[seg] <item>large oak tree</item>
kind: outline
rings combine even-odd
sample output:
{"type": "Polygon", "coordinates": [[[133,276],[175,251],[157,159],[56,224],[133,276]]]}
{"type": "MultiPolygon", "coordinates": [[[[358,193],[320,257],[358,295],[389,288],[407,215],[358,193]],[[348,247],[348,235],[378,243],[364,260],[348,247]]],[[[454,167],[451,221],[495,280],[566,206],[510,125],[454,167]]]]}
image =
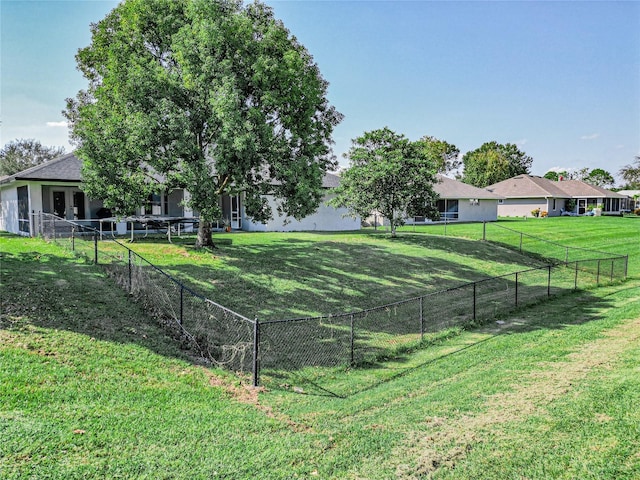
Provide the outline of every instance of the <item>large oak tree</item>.
{"type": "MultiPolygon", "coordinates": [[[[437,181],[436,174],[443,164],[443,143],[436,143],[430,148],[425,143],[427,136],[418,142],[410,142],[404,135],[398,134],[385,127],[365,133],[352,141],[352,146],[345,156],[349,161],[349,167],[342,173],[340,186],[335,189],[336,196],[329,203],[335,206],[348,208],[352,214],[365,217],[374,212],[378,212],[390,221],[392,236],[396,236],[396,227],[402,225],[407,217],[416,216],[423,216],[434,219],[439,218],[436,205],[437,195],[432,187],[437,181]]],[[[439,142],[432,138],[430,142],[439,142]]]]}
{"type": "Polygon", "coordinates": [[[104,199],[105,204],[121,214],[129,214],[153,192],[185,187],[189,193],[188,205],[197,210],[201,219],[198,244],[211,244],[210,222],[220,217],[219,196],[244,192],[246,214],[258,221],[265,221],[273,216],[264,194],[272,194],[278,201],[278,213],[298,219],[316,211],[322,197],[322,176],[336,164],[331,151],[331,133],[342,117],[326,100],[327,84],[310,54],[273,15],[270,8],[260,3],[245,4],[239,0],[126,0],[93,26],[91,44],[77,53],[77,65],[88,81],[88,88],[67,101],[66,114],[79,157],[83,160],[84,189],[91,197],[104,199]]]}
{"type": "Polygon", "coordinates": [[[461,180],[465,183],[481,188],[488,186],[521,174],[529,174],[533,159],[518,149],[516,145],[512,144],[502,144],[492,141],[484,144],[477,149],[466,153],[463,157],[462,161],[464,166],[463,174],[461,180]]]}

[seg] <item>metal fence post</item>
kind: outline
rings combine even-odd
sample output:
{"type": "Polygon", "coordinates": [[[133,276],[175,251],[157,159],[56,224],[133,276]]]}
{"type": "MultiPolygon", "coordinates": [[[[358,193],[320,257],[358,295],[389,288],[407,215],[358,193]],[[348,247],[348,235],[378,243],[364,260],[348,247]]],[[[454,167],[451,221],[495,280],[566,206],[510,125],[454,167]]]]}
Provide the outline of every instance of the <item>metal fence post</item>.
{"type": "Polygon", "coordinates": [[[350,316],[350,364],[354,366],[354,346],[355,342],[354,325],[354,316],[352,313],[350,316]]]}
{"type": "Polygon", "coordinates": [[[98,265],[98,238],[94,233],[93,237],[94,243],[94,264],[98,265]]]}
{"type": "Polygon", "coordinates": [[[420,297],[419,309],[420,321],[420,329],[421,341],[423,341],[424,337],[424,326],[423,305],[423,301],[424,297],[420,297]]]}
{"type": "Polygon", "coordinates": [[[611,263],[610,280],[612,282],[613,282],[614,274],[614,269],[615,259],[612,259],[611,263]]]}
{"type": "Polygon", "coordinates": [[[549,298],[551,295],[551,278],[552,266],[550,265],[548,265],[548,277],[547,294],[549,298]]]}
{"type": "Polygon", "coordinates": [[[129,289],[129,293],[131,294],[133,290],[132,285],[132,252],[129,248],[128,251],[128,269],[129,289]]]}
{"type": "Polygon", "coordinates": [[[578,261],[576,261],[575,264],[575,276],[574,285],[574,289],[577,289],[578,287],[578,261]]]}
{"type": "Polygon", "coordinates": [[[520,233],[520,244],[519,249],[521,254],[522,254],[523,246],[523,235],[524,234],[520,233]]]}
{"type": "Polygon", "coordinates": [[[486,221],[483,221],[483,235],[482,237],[483,241],[486,241],[486,221]]]}
{"type": "Polygon", "coordinates": [[[476,309],[477,289],[477,282],[474,282],[473,285],[473,319],[475,322],[476,318],[476,309]]]}
{"type": "Polygon", "coordinates": [[[184,312],[184,301],[183,303],[184,297],[184,286],[180,284],[180,309],[179,324],[181,325],[183,324],[184,312]]]}
{"type": "Polygon", "coordinates": [[[516,272],[515,275],[515,305],[517,308],[518,304],[518,272],[516,272]]]}
{"type": "Polygon", "coordinates": [[[253,350],[253,386],[258,388],[259,384],[259,362],[258,358],[259,354],[259,334],[260,336],[259,321],[257,316],[254,321],[254,339],[253,350]]]}
{"type": "Polygon", "coordinates": [[[75,252],[75,226],[72,226],[71,231],[71,246],[72,252],[75,252]]]}

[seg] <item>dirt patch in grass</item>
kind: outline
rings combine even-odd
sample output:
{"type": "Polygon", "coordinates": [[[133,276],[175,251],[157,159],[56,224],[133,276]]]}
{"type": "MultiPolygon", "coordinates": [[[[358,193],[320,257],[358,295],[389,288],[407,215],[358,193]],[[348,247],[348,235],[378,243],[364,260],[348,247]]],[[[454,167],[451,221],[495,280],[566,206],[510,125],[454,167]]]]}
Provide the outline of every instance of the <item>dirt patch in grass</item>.
{"type": "MultiPolygon", "coordinates": [[[[512,386],[510,391],[494,395],[487,400],[485,412],[472,416],[467,415],[453,419],[437,417],[426,419],[426,429],[431,434],[427,435],[422,432],[416,432],[407,439],[407,443],[402,446],[406,458],[414,457],[415,461],[412,465],[404,464],[396,467],[396,478],[427,478],[439,468],[450,468],[465,457],[475,444],[482,442],[483,431],[492,430],[492,436],[500,433],[491,428],[512,421],[517,421],[533,415],[544,414],[546,405],[563,396],[571,394],[573,388],[595,370],[608,370],[613,368],[620,355],[640,342],[640,318],[625,323],[604,333],[604,337],[582,346],[580,350],[568,355],[566,361],[558,362],[544,362],[539,364],[540,368],[524,377],[520,383],[512,386]]],[[[608,421],[607,417],[602,416],[597,421],[608,421]]]]}
{"type": "Polygon", "coordinates": [[[230,397],[239,402],[245,404],[250,405],[261,411],[268,417],[282,422],[288,425],[294,432],[307,432],[311,430],[311,427],[295,422],[285,415],[274,411],[272,407],[261,403],[259,398],[259,394],[265,391],[265,387],[255,387],[244,384],[240,382],[232,382],[216,375],[205,369],[205,372],[209,379],[209,384],[214,387],[222,388],[230,397]]]}

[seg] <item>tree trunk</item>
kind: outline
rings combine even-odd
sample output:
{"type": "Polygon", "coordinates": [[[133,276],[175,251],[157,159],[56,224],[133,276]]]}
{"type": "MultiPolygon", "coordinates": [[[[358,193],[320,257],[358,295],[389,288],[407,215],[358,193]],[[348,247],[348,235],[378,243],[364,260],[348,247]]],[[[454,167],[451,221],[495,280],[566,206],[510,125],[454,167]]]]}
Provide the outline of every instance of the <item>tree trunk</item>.
{"type": "Polygon", "coordinates": [[[212,227],[211,222],[207,221],[200,221],[198,229],[196,244],[196,248],[211,247],[215,247],[212,237],[212,227]]]}

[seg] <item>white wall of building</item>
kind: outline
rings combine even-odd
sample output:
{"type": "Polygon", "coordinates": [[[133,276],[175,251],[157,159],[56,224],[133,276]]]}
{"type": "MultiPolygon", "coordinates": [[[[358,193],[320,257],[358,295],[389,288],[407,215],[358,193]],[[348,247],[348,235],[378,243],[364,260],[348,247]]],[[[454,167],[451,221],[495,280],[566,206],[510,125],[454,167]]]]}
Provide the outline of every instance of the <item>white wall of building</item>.
{"type": "Polygon", "coordinates": [[[361,225],[360,218],[354,218],[343,215],[347,214],[347,209],[338,209],[329,206],[325,203],[333,197],[331,195],[327,195],[318,209],[315,213],[298,221],[291,218],[287,219],[277,214],[277,205],[274,197],[268,196],[269,205],[272,210],[274,218],[265,224],[249,220],[243,213],[242,226],[242,230],[249,231],[340,231],[360,230],[361,225]]]}
{"type": "Polygon", "coordinates": [[[458,221],[472,221],[470,222],[479,221],[496,221],[498,215],[497,210],[498,200],[486,199],[479,199],[476,204],[467,199],[460,199],[458,205],[458,221]]]}
{"type": "Polygon", "coordinates": [[[498,215],[502,217],[532,217],[532,210],[538,208],[542,211],[548,211],[548,203],[546,199],[525,198],[519,199],[515,198],[513,199],[504,199],[502,203],[498,203],[498,215]]]}
{"type": "Polygon", "coordinates": [[[11,185],[11,186],[0,188],[0,230],[12,233],[19,233],[18,214],[18,202],[17,185],[11,185]]]}

